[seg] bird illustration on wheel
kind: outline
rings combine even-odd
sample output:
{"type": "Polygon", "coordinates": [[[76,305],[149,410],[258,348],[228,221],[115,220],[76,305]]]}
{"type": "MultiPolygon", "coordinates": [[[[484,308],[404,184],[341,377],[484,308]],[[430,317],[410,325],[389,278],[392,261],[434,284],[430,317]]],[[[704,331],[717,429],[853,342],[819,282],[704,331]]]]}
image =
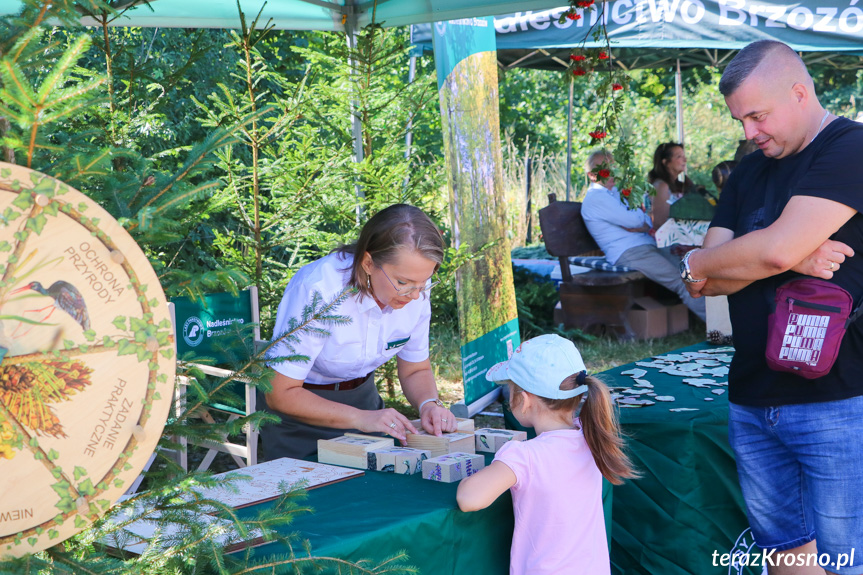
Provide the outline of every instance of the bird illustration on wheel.
{"type": "MultiPolygon", "coordinates": [[[[58,280],[46,289],[37,281],[31,282],[24,286],[13,291],[10,295],[17,294],[28,290],[52,298],[52,303],[40,309],[26,310],[31,313],[41,313],[50,308],[50,310],[38,323],[45,322],[58,308],[70,316],[86,331],[90,329],[90,318],[83,297],[77,288],[68,282],[58,280]]],[[[23,323],[13,333],[13,337],[19,337],[28,334],[31,328],[20,334],[15,334],[23,323]]]]}

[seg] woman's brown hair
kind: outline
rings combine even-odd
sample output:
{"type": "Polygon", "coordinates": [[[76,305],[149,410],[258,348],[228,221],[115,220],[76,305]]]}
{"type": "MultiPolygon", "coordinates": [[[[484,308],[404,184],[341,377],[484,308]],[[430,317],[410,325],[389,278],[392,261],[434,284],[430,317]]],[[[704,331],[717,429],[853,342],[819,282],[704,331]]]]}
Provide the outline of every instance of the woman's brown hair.
{"type": "MultiPolygon", "coordinates": [[[[612,484],[619,485],[626,479],[639,477],[624,449],[625,443],[617,418],[611,395],[606,385],[596,377],[573,374],[565,379],[560,385],[560,390],[571,390],[583,384],[587,385],[588,389],[586,397],[582,394],[568,399],[552,399],[536,396],[545,407],[553,411],[560,411],[574,414],[584,396],[579,418],[584,436],[596,464],[603,476],[612,484]]],[[[517,384],[510,382],[512,392],[510,401],[514,406],[520,403],[519,395],[525,392],[517,384]]]]}
{"type": "Polygon", "coordinates": [[[365,223],[356,242],[341,246],[334,251],[341,254],[354,254],[348,285],[357,289],[362,296],[371,295],[368,285],[367,275],[362,266],[364,253],[368,252],[377,266],[394,263],[398,251],[404,248],[414,252],[435,263],[434,272],[438,270],[443,261],[444,251],[443,239],[439,230],[428,216],[417,207],[405,204],[394,204],[380,211],[365,223]]]}
{"type": "Polygon", "coordinates": [[[676,142],[668,142],[659,145],[654,152],[653,161],[653,167],[649,172],[647,178],[651,184],[658,180],[664,181],[669,187],[671,193],[680,194],[688,191],[695,186],[691,179],[686,175],[684,182],[672,178],[665,163],[667,161],[671,159],[676,148],[684,149],[684,145],[676,142]]]}

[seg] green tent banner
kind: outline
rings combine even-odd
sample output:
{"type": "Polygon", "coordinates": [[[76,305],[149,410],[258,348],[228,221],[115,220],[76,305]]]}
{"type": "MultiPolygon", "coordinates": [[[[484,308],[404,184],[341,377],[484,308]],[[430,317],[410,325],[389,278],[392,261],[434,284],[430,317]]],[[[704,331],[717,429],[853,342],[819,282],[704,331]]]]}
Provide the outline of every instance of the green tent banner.
{"type": "MultiPolygon", "coordinates": [[[[494,17],[498,60],[504,68],[523,67],[558,70],[569,63],[568,53],[572,47],[603,48],[606,40],[596,41],[593,36],[601,21],[605,23],[612,49],[612,63],[624,69],[671,67],[679,61],[681,67],[722,66],[732,59],[729,51],[738,50],[756,40],[769,39],[785,42],[800,53],[808,65],[819,65],[844,69],[863,68],[863,5],[858,6],[856,1],[822,0],[787,2],[756,0],[611,0],[590,10],[580,10],[581,19],[558,21],[568,6],[539,10],[524,5],[522,11],[494,17]]],[[[432,29],[427,23],[411,26],[412,41],[419,51],[432,50],[432,29]]]]}
{"type": "MultiPolygon", "coordinates": [[[[494,18],[497,49],[545,48],[550,49],[580,45],[585,41],[587,47],[605,45],[594,43],[592,35],[602,17],[613,48],[673,48],[738,49],[758,39],[774,39],[782,41],[799,51],[827,51],[863,54],[863,5],[841,0],[809,0],[805,2],[782,2],[759,0],[611,0],[592,9],[577,11],[584,16],[577,20],[557,21],[569,7],[520,12],[494,18]]],[[[428,47],[433,40],[430,25],[415,25],[413,29],[413,42],[428,47]]]]}

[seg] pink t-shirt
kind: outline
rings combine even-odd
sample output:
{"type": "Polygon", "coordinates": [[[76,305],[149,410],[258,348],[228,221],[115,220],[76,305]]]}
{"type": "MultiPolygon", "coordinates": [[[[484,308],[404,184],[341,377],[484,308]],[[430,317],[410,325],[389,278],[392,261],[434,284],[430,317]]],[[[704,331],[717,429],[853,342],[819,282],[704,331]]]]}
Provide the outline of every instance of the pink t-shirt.
{"type": "Polygon", "coordinates": [[[515,525],[511,551],[511,575],[563,574],[568,575],[610,575],[609,556],[602,504],[602,476],[595,463],[581,429],[546,431],[534,439],[523,442],[507,442],[495,456],[495,461],[501,461],[513,471],[517,479],[516,484],[511,488],[515,517],[515,525]]]}

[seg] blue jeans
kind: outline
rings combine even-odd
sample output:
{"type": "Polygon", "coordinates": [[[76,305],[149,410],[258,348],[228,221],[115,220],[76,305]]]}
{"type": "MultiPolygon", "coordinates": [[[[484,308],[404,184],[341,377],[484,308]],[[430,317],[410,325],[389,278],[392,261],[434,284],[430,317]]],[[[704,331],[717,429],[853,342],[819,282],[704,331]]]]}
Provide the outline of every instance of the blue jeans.
{"type": "Polygon", "coordinates": [[[739,477],[755,542],[763,549],[782,551],[816,540],[819,555],[829,554],[829,562],[822,563],[826,570],[843,575],[863,575],[863,396],[838,401],[759,408],[730,404],[729,421],[729,439],[736,456],[739,477]],[[851,558],[853,549],[853,565],[841,566],[851,558]]]}

